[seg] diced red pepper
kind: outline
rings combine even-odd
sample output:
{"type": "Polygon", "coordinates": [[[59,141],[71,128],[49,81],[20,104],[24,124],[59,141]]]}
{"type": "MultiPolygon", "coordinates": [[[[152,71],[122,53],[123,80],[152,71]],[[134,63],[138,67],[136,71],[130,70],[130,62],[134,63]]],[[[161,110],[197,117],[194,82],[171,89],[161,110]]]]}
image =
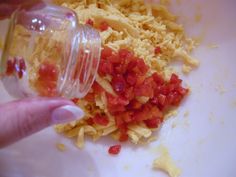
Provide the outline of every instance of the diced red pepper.
{"type": "Polygon", "coordinates": [[[127,123],[131,123],[134,122],[134,118],[132,116],[132,112],[129,112],[127,111],[123,113],[120,113],[119,117],[122,117],[120,118],[124,121],[123,122],[127,123]]]}
{"type": "Polygon", "coordinates": [[[111,62],[107,60],[101,59],[100,62],[98,70],[98,73],[102,76],[106,75],[107,74],[111,74],[109,75],[113,74],[114,69],[112,63],[111,62]]]}
{"type": "Polygon", "coordinates": [[[126,81],[130,86],[134,86],[135,85],[137,81],[137,77],[138,77],[135,73],[129,72],[131,73],[128,73],[126,77],[126,81]]]}
{"type": "Polygon", "coordinates": [[[130,123],[135,123],[135,121],[134,117],[130,115],[125,115],[127,116],[123,117],[125,123],[129,124],[130,123]]]}
{"type": "MultiPolygon", "coordinates": [[[[149,67],[145,64],[144,60],[134,56],[133,52],[132,52],[127,49],[120,49],[117,54],[107,47],[105,47],[102,52],[98,73],[102,76],[110,75],[112,79],[110,82],[114,90],[118,94],[116,96],[106,93],[108,109],[110,113],[114,116],[119,132],[119,140],[124,141],[128,140],[127,130],[128,125],[137,124],[142,122],[146,124],[147,127],[152,128],[156,128],[163,122],[163,113],[169,106],[177,106],[189,90],[184,88],[181,85],[182,80],[177,77],[174,73],[171,77],[169,81],[165,81],[162,76],[157,73],[155,73],[148,77],[147,74],[149,67]],[[136,96],[144,96],[149,98],[148,102],[142,103],[136,100],[136,96]]],[[[93,92],[88,94],[85,98],[90,94],[93,101],[95,94],[100,94],[105,91],[102,87],[95,82],[93,86],[93,92]]],[[[101,114],[94,116],[93,121],[98,124],[106,124],[108,119],[101,118],[101,114]]]]}
{"type": "Polygon", "coordinates": [[[144,75],[147,73],[147,72],[149,68],[146,64],[145,64],[143,59],[138,59],[137,61],[137,65],[139,69],[143,76],[144,75]]]}
{"type": "Polygon", "coordinates": [[[105,46],[101,51],[101,58],[103,59],[107,59],[107,58],[112,56],[112,49],[108,47],[105,46]]]}
{"type": "Polygon", "coordinates": [[[134,56],[133,52],[132,52],[127,49],[121,49],[118,51],[118,55],[119,53],[120,58],[126,59],[130,57],[133,57],[134,56]]]}
{"type": "Polygon", "coordinates": [[[119,139],[120,142],[124,142],[128,140],[128,136],[127,133],[121,133],[119,139]]]}
{"type": "Polygon", "coordinates": [[[128,140],[128,138],[127,131],[128,131],[126,122],[124,121],[122,115],[120,114],[116,115],[115,116],[115,121],[117,128],[118,126],[119,132],[119,141],[123,142],[128,140]]]}
{"type": "Polygon", "coordinates": [[[134,91],[136,96],[145,96],[151,98],[153,97],[154,93],[152,82],[152,80],[151,82],[152,78],[146,78],[144,82],[141,84],[135,87],[134,91]]]}
{"type": "Polygon", "coordinates": [[[11,75],[15,73],[19,75],[17,76],[21,79],[23,76],[23,74],[26,69],[26,67],[25,62],[23,58],[16,58],[15,56],[14,60],[10,59],[7,61],[6,74],[7,75],[11,75]]]}
{"type": "Polygon", "coordinates": [[[70,100],[76,104],[78,103],[79,99],[80,98],[74,98],[70,100]]]}
{"type": "Polygon", "coordinates": [[[131,71],[139,75],[140,75],[144,76],[147,72],[149,67],[146,65],[142,59],[134,59],[130,61],[127,66],[127,70],[130,72],[131,71]]]}
{"type": "Polygon", "coordinates": [[[107,94],[108,102],[108,103],[112,105],[116,105],[120,104],[122,105],[126,105],[130,102],[124,98],[120,97],[116,97],[110,94],[107,94]]]}
{"type": "Polygon", "coordinates": [[[164,80],[161,76],[156,73],[153,73],[152,76],[154,80],[157,85],[160,85],[164,84],[164,80]]]}
{"type": "Polygon", "coordinates": [[[125,74],[126,70],[126,66],[125,68],[124,65],[120,64],[114,67],[114,73],[115,75],[119,74],[123,74],[121,75],[125,74]]]}
{"type": "Polygon", "coordinates": [[[83,98],[87,101],[90,102],[94,102],[95,98],[95,97],[94,93],[89,93],[83,98]]]}
{"type": "Polygon", "coordinates": [[[123,94],[126,99],[131,100],[135,97],[134,90],[134,88],[133,87],[130,87],[126,88],[126,89],[124,94],[123,94]]]}
{"type": "Polygon", "coordinates": [[[156,97],[154,97],[150,99],[150,102],[153,104],[158,105],[158,98],[156,97]]]}
{"type": "Polygon", "coordinates": [[[39,80],[37,80],[35,84],[36,89],[39,95],[42,96],[48,96],[46,97],[56,96],[57,94],[56,86],[56,82],[50,82],[39,80]]]}
{"type": "Polygon", "coordinates": [[[119,105],[121,104],[117,105],[108,105],[108,110],[113,114],[119,112],[124,112],[126,109],[124,105],[119,105]]]}
{"type": "Polygon", "coordinates": [[[102,115],[96,114],[94,118],[93,119],[94,123],[96,123],[96,124],[104,126],[108,125],[109,121],[107,117],[104,115],[102,115]]]}
{"type": "Polygon", "coordinates": [[[150,114],[144,110],[138,110],[134,112],[133,116],[134,122],[138,122],[136,123],[142,122],[142,121],[147,119],[150,118],[150,114]]]}
{"type": "Polygon", "coordinates": [[[183,81],[180,79],[179,78],[176,74],[172,74],[170,79],[170,83],[175,84],[179,84],[183,81]]]}
{"type": "Polygon", "coordinates": [[[157,127],[161,124],[161,120],[159,118],[155,117],[155,118],[144,120],[144,122],[148,128],[159,128],[157,127]]]}
{"type": "Polygon", "coordinates": [[[151,108],[150,109],[149,113],[151,116],[152,117],[157,117],[162,118],[163,117],[163,113],[162,112],[158,107],[154,106],[152,106],[149,104],[151,108]]]}
{"type": "Polygon", "coordinates": [[[95,94],[99,94],[103,92],[104,90],[95,80],[92,86],[93,90],[93,91],[95,94]]]}
{"type": "Polygon", "coordinates": [[[108,60],[115,65],[120,64],[121,63],[121,59],[120,59],[119,55],[115,54],[113,55],[112,55],[108,57],[107,56],[107,60],[108,60]]]}
{"type": "Polygon", "coordinates": [[[123,124],[119,126],[119,128],[118,126],[120,135],[119,140],[120,142],[124,142],[128,140],[128,136],[127,131],[128,131],[127,124],[123,124]]]}
{"type": "Polygon", "coordinates": [[[165,95],[161,94],[160,94],[157,96],[158,102],[161,106],[165,106],[167,103],[167,97],[165,95]]]}
{"type": "Polygon", "coordinates": [[[113,77],[111,83],[113,88],[117,93],[121,94],[125,91],[126,85],[126,83],[124,77],[121,75],[116,75],[114,76],[113,77]]]}
{"type": "Polygon", "coordinates": [[[18,74],[19,78],[22,78],[23,74],[23,73],[26,69],[26,67],[25,62],[23,58],[21,58],[18,60],[19,64],[19,69],[18,74]]]}
{"type": "Polygon", "coordinates": [[[92,126],[94,123],[94,122],[93,118],[89,118],[85,120],[87,124],[92,126]]]}
{"type": "Polygon", "coordinates": [[[154,52],[156,55],[161,53],[161,49],[158,45],[154,50],[154,52]]]}
{"type": "Polygon", "coordinates": [[[110,146],[108,150],[109,154],[115,155],[119,154],[121,149],[121,145],[113,145],[115,146],[110,146]]]}
{"type": "Polygon", "coordinates": [[[25,62],[23,58],[20,58],[19,61],[19,66],[20,70],[21,70],[25,71],[26,69],[26,67],[25,62]]]}
{"type": "Polygon", "coordinates": [[[101,31],[106,31],[108,29],[109,25],[106,21],[104,21],[100,23],[99,28],[101,31]]]}
{"type": "Polygon", "coordinates": [[[180,86],[180,87],[177,88],[177,92],[183,96],[185,96],[188,92],[189,90],[184,88],[180,86]]]}
{"type": "Polygon", "coordinates": [[[141,76],[139,75],[137,78],[135,86],[136,85],[137,86],[142,85],[146,78],[146,76],[145,75],[141,76]]]}
{"type": "Polygon", "coordinates": [[[91,26],[95,25],[94,24],[93,20],[92,19],[88,19],[86,22],[86,24],[90,25],[91,26]]]}
{"type": "Polygon", "coordinates": [[[159,87],[158,90],[159,91],[158,94],[168,95],[170,89],[169,89],[168,85],[163,85],[159,87]]]}
{"type": "Polygon", "coordinates": [[[121,117],[118,113],[118,115],[115,115],[115,122],[117,127],[120,128],[123,126],[124,122],[123,118],[122,120],[122,115],[121,117]]]}
{"type": "Polygon", "coordinates": [[[134,60],[130,61],[127,67],[128,72],[129,71],[132,71],[137,65],[137,60],[134,60]]]}
{"type": "Polygon", "coordinates": [[[18,77],[21,79],[23,76],[23,72],[24,71],[20,70],[18,72],[18,77]]]}
{"type": "Polygon", "coordinates": [[[169,104],[174,106],[178,106],[181,100],[182,100],[182,96],[176,92],[170,92],[172,93],[168,94],[167,99],[169,104]]]}
{"type": "Polygon", "coordinates": [[[130,101],[129,105],[127,105],[127,108],[132,110],[135,109],[140,109],[141,108],[143,104],[138,101],[135,99],[134,99],[130,101]]]}
{"type": "Polygon", "coordinates": [[[56,66],[55,65],[48,62],[45,62],[41,64],[38,72],[39,76],[40,79],[48,81],[56,81],[58,76],[58,70],[56,66]]]}
{"type": "Polygon", "coordinates": [[[15,66],[13,60],[7,60],[7,65],[6,74],[9,75],[13,74],[15,70],[15,66]]]}
{"type": "Polygon", "coordinates": [[[41,64],[39,69],[38,71],[38,75],[39,75],[38,79],[35,84],[38,92],[39,92],[39,95],[44,96],[56,96],[57,92],[57,88],[56,90],[57,85],[58,73],[58,69],[55,65],[48,62],[45,62],[41,64]]]}
{"type": "Polygon", "coordinates": [[[121,96],[117,97],[113,96],[110,94],[106,94],[107,96],[108,106],[120,106],[118,105],[124,106],[129,104],[129,100],[128,100],[125,98],[121,96]]]}

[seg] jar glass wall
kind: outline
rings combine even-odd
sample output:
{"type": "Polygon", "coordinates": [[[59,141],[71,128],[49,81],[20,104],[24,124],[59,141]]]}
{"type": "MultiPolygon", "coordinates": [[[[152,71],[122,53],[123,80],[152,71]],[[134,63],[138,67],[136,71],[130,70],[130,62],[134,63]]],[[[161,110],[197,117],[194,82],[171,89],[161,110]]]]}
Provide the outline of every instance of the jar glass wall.
{"type": "Polygon", "coordinates": [[[79,25],[77,17],[74,12],[66,8],[46,4],[43,6],[36,6],[30,9],[19,9],[12,15],[5,44],[1,61],[0,70],[3,84],[8,92],[12,95],[19,98],[33,96],[63,96],[68,98],[83,97],[89,90],[94,80],[99,63],[100,55],[101,41],[98,31],[87,25],[79,25]]]}

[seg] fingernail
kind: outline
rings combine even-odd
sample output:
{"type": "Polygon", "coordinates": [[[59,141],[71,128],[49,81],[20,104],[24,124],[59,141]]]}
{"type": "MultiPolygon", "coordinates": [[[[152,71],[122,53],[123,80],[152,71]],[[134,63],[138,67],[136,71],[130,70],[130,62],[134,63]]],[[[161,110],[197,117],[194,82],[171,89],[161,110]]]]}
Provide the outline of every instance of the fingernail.
{"type": "Polygon", "coordinates": [[[62,106],[53,110],[51,117],[52,119],[52,123],[55,124],[65,123],[68,122],[80,119],[84,116],[84,114],[83,110],[76,106],[68,105],[64,106],[62,106]]]}

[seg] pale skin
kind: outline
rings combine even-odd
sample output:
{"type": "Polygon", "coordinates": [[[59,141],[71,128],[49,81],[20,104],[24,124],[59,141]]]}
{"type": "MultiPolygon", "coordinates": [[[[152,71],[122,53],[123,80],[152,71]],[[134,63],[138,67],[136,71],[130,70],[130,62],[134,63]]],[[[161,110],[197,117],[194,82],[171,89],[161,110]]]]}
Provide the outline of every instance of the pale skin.
{"type": "MultiPolygon", "coordinates": [[[[5,147],[23,138],[39,131],[49,126],[54,125],[59,123],[63,123],[78,119],[83,117],[83,111],[72,102],[69,100],[62,98],[41,98],[28,98],[7,103],[0,104],[0,148],[5,147]]],[[[40,3],[40,0],[30,0],[32,1],[24,0],[2,0],[0,3],[0,20],[3,19],[8,18],[15,9],[19,7],[24,8],[28,8],[36,3],[40,3]]]]}

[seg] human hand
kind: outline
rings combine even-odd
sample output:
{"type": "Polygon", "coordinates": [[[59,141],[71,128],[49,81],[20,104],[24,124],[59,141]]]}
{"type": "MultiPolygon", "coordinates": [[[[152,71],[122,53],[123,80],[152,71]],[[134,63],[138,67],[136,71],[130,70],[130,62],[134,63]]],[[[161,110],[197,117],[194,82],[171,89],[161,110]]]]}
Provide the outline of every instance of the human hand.
{"type": "Polygon", "coordinates": [[[83,111],[72,102],[68,100],[61,98],[28,98],[26,99],[12,102],[4,104],[0,104],[0,148],[4,147],[17,141],[25,137],[41,130],[49,126],[74,120],[82,118],[84,114],[83,111]]]}
{"type": "MultiPolygon", "coordinates": [[[[83,111],[79,108],[72,102],[68,100],[61,98],[32,98],[12,102],[4,104],[0,104],[0,148],[8,145],[51,125],[68,122],[83,117],[83,111]]],[[[9,17],[14,10],[18,8],[29,8],[37,3],[37,7],[41,7],[42,0],[1,0],[0,5],[0,20],[9,17]]]]}
{"type": "Polygon", "coordinates": [[[1,0],[0,5],[0,20],[3,19],[8,18],[12,13],[13,12],[18,8],[29,8],[36,4],[42,4],[43,6],[43,0],[1,0]]]}
{"type": "Polygon", "coordinates": [[[145,3],[149,4],[153,4],[160,3],[160,0],[144,0],[145,3]]]}

